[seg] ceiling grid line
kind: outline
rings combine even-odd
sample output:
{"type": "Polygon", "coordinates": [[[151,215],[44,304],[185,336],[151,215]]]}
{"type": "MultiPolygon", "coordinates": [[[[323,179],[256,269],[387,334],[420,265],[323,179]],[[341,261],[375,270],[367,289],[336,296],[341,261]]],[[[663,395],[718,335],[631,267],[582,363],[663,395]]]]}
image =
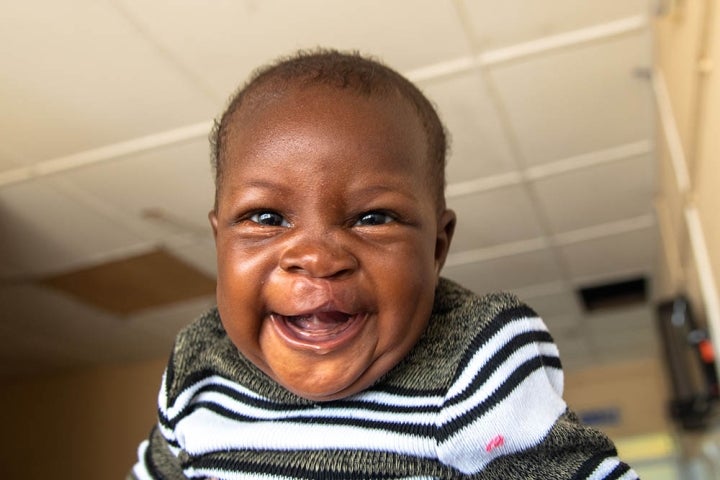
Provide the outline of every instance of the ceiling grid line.
{"type": "Polygon", "coordinates": [[[602,224],[598,224],[584,228],[555,234],[554,239],[557,244],[564,246],[585,241],[641,230],[653,227],[656,223],[654,215],[650,214],[640,216],[602,224]]]}
{"type": "Polygon", "coordinates": [[[471,264],[504,257],[541,250],[547,247],[547,240],[543,237],[508,243],[477,249],[465,250],[448,254],[445,265],[449,267],[471,264]]]}
{"type": "MultiPolygon", "coordinates": [[[[550,222],[540,204],[537,193],[530,183],[531,181],[525,170],[527,166],[509,115],[499,91],[492,80],[490,72],[492,68],[492,64],[480,62],[477,70],[484,89],[488,94],[492,107],[500,123],[502,131],[511,152],[511,158],[519,175],[523,189],[531,200],[531,206],[536,218],[542,234],[541,242],[549,251],[560,273],[561,281],[566,285],[572,285],[569,265],[561,253],[558,246],[551,234],[552,230],[550,222]]],[[[467,13],[461,0],[454,0],[454,6],[461,19],[465,34],[471,46],[475,58],[481,58],[480,46],[476,44],[474,28],[466,22],[467,16],[462,13],[467,13]]],[[[565,41],[552,43],[553,48],[559,45],[567,46],[566,39],[565,41]]],[[[544,50],[539,48],[531,50],[534,55],[544,50]]],[[[550,46],[547,42],[544,46],[550,46]]],[[[523,54],[528,51],[524,49],[523,54]]]]}
{"type": "Polygon", "coordinates": [[[134,15],[123,5],[121,0],[114,0],[110,2],[113,7],[120,15],[145,41],[149,45],[157,51],[170,67],[184,77],[210,100],[216,102],[224,100],[224,96],[219,93],[208,83],[204,80],[203,76],[189,67],[175,55],[143,24],[141,20],[134,15]]]}
{"type": "Polygon", "coordinates": [[[543,242],[546,246],[560,272],[561,279],[567,286],[572,285],[569,265],[560,253],[558,246],[552,236],[552,228],[546,214],[542,208],[537,193],[532,186],[526,170],[527,166],[513,125],[500,93],[493,81],[490,73],[491,67],[484,66],[479,69],[481,79],[484,87],[489,94],[490,102],[497,116],[511,153],[511,157],[520,179],[520,185],[530,200],[531,207],[543,237],[543,242]]]}
{"type": "Polygon", "coordinates": [[[625,35],[639,32],[646,28],[648,21],[646,15],[637,15],[615,21],[547,37],[512,46],[494,50],[478,54],[480,63],[485,66],[496,66],[516,61],[523,60],[528,57],[551,53],[561,50],[599,41],[603,41],[625,35]]]}
{"type": "Polygon", "coordinates": [[[553,244],[560,246],[565,246],[587,241],[601,239],[606,237],[648,229],[655,226],[656,222],[653,215],[649,214],[602,224],[598,224],[588,227],[515,242],[491,246],[483,248],[466,250],[449,253],[445,264],[450,267],[500,258],[516,254],[542,250],[553,244]]]}
{"type": "Polygon", "coordinates": [[[88,150],[43,161],[24,167],[17,168],[0,172],[0,188],[9,185],[82,168],[105,162],[123,159],[138,154],[207,137],[213,125],[213,121],[206,121],[144,136],[88,150]]]}
{"type": "Polygon", "coordinates": [[[631,143],[579,155],[546,163],[528,168],[526,171],[527,176],[532,180],[536,180],[554,176],[586,168],[598,166],[618,161],[626,160],[633,157],[652,153],[654,149],[652,142],[648,140],[642,140],[640,141],[631,143]]]}
{"type": "MultiPolygon", "coordinates": [[[[556,248],[552,247],[549,235],[551,231],[548,222],[544,217],[544,212],[539,211],[537,199],[527,189],[527,182],[524,171],[525,164],[517,138],[511,124],[510,118],[505,108],[498,90],[493,83],[489,74],[490,64],[479,62],[476,69],[484,90],[488,95],[491,105],[500,123],[502,132],[511,153],[511,159],[514,163],[515,170],[519,173],[519,178],[525,189],[533,200],[532,204],[542,233],[542,238],[523,242],[516,242],[526,248],[529,244],[536,249],[539,244],[544,248],[549,248],[562,274],[563,282],[568,283],[569,278],[567,266],[563,262],[556,248]]],[[[462,25],[464,34],[469,44],[475,59],[483,59],[480,45],[475,42],[476,35],[473,27],[468,21],[469,16],[463,0],[453,0],[453,5],[462,25]]]]}
{"type": "MultiPolygon", "coordinates": [[[[105,251],[99,254],[88,255],[79,260],[63,263],[62,271],[82,268],[145,252],[155,247],[158,243],[145,238],[141,230],[132,220],[130,216],[91,194],[83,192],[60,179],[48,179],[46,188],[53,190],[59,195],[68,197],[78,202],[83,206],[109,220],[116,222],[120,220],[122,224],[121,228],[125,228],[133,235],[137,237],[137,243],[109,251],[105,251]]],[[[2,284],[33,281],[47,274],[56,273],[52,269],[42,274],[18,275],[6,276],[2,278],[2,284]]]]}
{"type": "MultiPolygon", "coordinates": [[[[524,175],[531,180],[543,179],[587,168],[624,160],[640,155],[653,153],[652,141],[644,140],[611,148],[588,153],[527,168],[524,175]]],[[[523,182],[523,176],[517,171],[504,173],[461,182],[448,183],[446,195],[449,198],[455,198],[520,184],[523,182]]]]}
{"type": "Polygon", "coordinates": [[[453,0],[463,31],[467,37],[473,53],[468,57],[462,57],[421,67],[405,72],[406,76],[414,82],[427,83],[466,73],[477,68],[504,65],[525,60],[529,58],[549,54],[587,44],[605,41],[619,37],[640,32],[647,28],[648,22],[646,15],[637,15],[593,27],[579,29],[506,47],[489,50],[483,50],[475,44],[472,26],[465,19],[467,15],[462,0],[453,0]]]}

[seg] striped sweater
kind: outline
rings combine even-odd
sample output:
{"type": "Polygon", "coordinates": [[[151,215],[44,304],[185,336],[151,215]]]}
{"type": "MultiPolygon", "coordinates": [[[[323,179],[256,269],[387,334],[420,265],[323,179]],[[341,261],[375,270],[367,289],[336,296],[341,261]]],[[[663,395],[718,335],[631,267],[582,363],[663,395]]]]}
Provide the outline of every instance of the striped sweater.
{"type": "Polygon", "coordinates": [[[296,396],[278,385],[238,353],[226,335],[215,308],[180,333],[164,376],[159,397],[159,421],[148,439],[139,446],[139,460],[129,477],[135,479],[282,479],[470,478],[487,479],[632,479],[638,476],[617,457],[612,443],[600,433],[579,424],[562,399],[563,378],[557,347],[536,313],[509,294],[493,294],[481,298],[447,280],[441,279],[427,330],[405,359],[365,391],[341,400],[318,403],[296,396]]]}

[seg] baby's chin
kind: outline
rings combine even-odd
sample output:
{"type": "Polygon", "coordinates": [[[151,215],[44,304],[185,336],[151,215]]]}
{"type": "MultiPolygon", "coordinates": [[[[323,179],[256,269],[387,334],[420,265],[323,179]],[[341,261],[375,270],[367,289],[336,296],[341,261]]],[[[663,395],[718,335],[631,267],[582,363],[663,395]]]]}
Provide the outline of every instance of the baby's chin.
{"type": "Polygon", "coordinates": [[[278,364],[274,361],[268,365],[270,371],[266,371],[275,381],[288,390],[297,395],[312,401],[321,402],[341,399],[358,393],[366,389],[385,373],[392,365],[385,367],[383,362],[372,358],[364,358],[360,355],[352,355],[347,358],[333,359],[314,359],[310,361],[297,359],[292,367],[287,367],[287,364],[278,364]]]}
{"type": "Polygon", "coordinates": [[[308,400],[316,402],[324,402],[342,399],[354,395],[363,391],[372,385],[382,375],[376,375],[371,372],[366,372],[357,379],[348,383],[340,381],[321,382],[295,381],[288,382],[276,379],[281,385],[293,393],[308,400]]]}
{"type": "Polygon", "coordinates": [[[346,352],[341,355],[316,355],[311,352],[304,352],[300,355],[295,352],[286,352],[286,355],[275,355],[258,366],[276,382],[283,387],[296,395],[315,402],[323,402],[341,399],[360,393],[370,387],[396,365],[408,352],[395,350],[378,354],[370,345],[369,348],[346,352]]]}

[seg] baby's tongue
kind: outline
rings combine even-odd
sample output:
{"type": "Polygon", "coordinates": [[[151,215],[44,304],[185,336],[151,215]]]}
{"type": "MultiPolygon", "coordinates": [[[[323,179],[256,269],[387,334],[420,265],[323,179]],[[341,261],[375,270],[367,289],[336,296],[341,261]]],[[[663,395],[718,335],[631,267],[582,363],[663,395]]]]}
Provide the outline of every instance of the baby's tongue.
{"type": "Polygon", "coordinates": [[[343,324],[348,320],[349,316],[341,312],[321,312],[317,314],[288,317],[288,320],[297,328],[309,332],[324,332],[331,331],[343,324]]]}

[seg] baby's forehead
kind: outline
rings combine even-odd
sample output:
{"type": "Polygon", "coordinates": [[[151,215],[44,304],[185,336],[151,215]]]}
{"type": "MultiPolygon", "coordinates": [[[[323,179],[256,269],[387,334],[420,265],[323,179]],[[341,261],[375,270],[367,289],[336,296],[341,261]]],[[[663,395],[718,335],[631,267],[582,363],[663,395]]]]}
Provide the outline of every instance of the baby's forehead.
{"type": "MultiPolygon", "coordinates": [[[[222,184],[222,177],[234,170],[234,163],[240,159],[236,155],[238,146],[258,146],[254,139],[258,133],[265,134],[269,131],[277,131],[278,135],[293,135],[288,129],[288,116],[298,120],[292,127],[301,133],[304,121],[311,123],[321,117],[326,121],[341,123],[341,116],[349,110],[357,109],[365,111],[364,123],[354,123],[357,133],[350,140],[358,142],[372,140],[360,132],[374,132],[379,135],[378,125],[388,125],[400,137],[413,138],[412,142],[388,142],[387,148],[401,148],[400,155],[412,155],[423,160],[424,166],[408,168],[404,172],[416,172],[426,176],[430,190],[434,191],[438,199],[442,199],[444,182],[442,157],[439,164],[433,149],[436,139],[432,139],[426,124],[415,103],[405,94],[397,89],[379,89],[375,91],[366,91],[332,85],[303,82],[280,84],[267,82],[246,91],[224,123],[224,148],[217,166],[226,173],[218,175],[217,187],[222,184]],[[305,110],[315,112],[310,115],[304,115],[305,110]]],[[[273,140],[266,135],[261,135],[267,143],[273,140]]]]}
{"type": "MultiPolygon", "coordinates": [[[[373,136],[383,136],[388,129],[398,135],[415,139],[414,148],[421,148],[425,157],[430,140],[414,105],[397,92],[378,92],[370,94],[320,85],[287,88],[280,90],[267,89],[253,93],[240,103],[226,125],[227,145],[231,150],[236,142],[251,142],[260,135],[267,141],[269,131],[286,138],[294,133],[300,135],[317,125],[350,126],[353,140],[373,143],[373,136]]],[[[389,147],[407,144],[402,142],[394,142],[389,147]]]]}
{"type": "Polygon", "coordinates": [[[239,154],[238,148],[261,148],[273,142],[284,142],[290,145],[294,142],[315,142],[319,148],[332,146],[338,149],[363,148],[381,155],[388,151],[404,156],[427,157],[428,138],[425,130],[411,103],[398,94],[368,95],[357,92],[323,86],[284,89],[282,92],[270,91],[257,94],[241,105],[227,126],[229,135],[227,145],[230,153],[239,154]]]}

